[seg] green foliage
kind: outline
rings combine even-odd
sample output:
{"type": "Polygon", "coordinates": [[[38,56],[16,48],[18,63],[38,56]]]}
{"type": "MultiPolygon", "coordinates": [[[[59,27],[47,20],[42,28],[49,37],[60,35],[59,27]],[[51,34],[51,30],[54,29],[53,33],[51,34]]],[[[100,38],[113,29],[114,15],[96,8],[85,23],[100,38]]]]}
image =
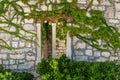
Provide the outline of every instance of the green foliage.
{"type": "Polygon", "coordinates": [[[21,72],[12,72],[9,70],[3,70],[3,66],[1,64],[0,66],[0,80],[33,80],[34,76],[33,75],[29,73],[23,72],[19,73],[21,72]]]}
{"type": "MultiPolygon", "coordinates": [[[[49,0],[38,0],[35,4],[31,4],[30,1],[31,0],[21,0],[23,4],[27,5],[30,9],[30,12],[25,12],[22,6],[18,4],[19,0],[4,0],[0,1],[0,18],[4,20],[0,20],[0,24],[6,24],[16,29],[14,30],[16,31],[11,31],[7,30],[2,27],[0,27],[0,31],[5,33],[10,34],[21,39],[32,42],[37,43],[35,39],[34,41],[33,38],[28,38],[23,34],[21,34],[21,31],[26,32],[24,33],[30,34],[37,39],[37,37],[36,33],[26,30],[23,28],[22,23],[23,23],[25,19],[31,19],[29,18],[35,19],[35,20],[39,18],[40,19],[46,20],[46,18],[53,19],[53,21],[55,21],[54,19],[58,18],[60,14],[61,15],[65,15],[59,20],[56,20],[57,25],[57,37],[60,39],[66,39],[66,33],[69,32],[71,36],[75,36],[91,46],[101,51],[106,51],[112,53],[117,53],[120,47],[120,40],[119,38],[120,34],[118,30],[113,26],[109,26],[104,18],[103,13],[102,11],[96,10],[92,10],[88,11],[88,10],[92,5],[94,1],[95,0],[90,0],[87,8],[85,9],[80,9],[78,5],[77,4],[78,0],[72,0],[71,2],[67,2],[67,0],[60,0],[60,2],[59,2],[56,0],[53,1],[49,0]],[[45,11],[40,11],[38,10],[38,6],[42,5],[44,2],[47,7],[47,10],[45,11]],[[70,23],[74,24],[74,26],[70,25],[66,25],[68,24],[67,21],[67,17],[68,17],[72,18],[74,20],[70,23]],[[7,15],[11,10],[15,12],[9,17],[7,15]],[[99,42],[100,40],[104,42],[104,43],[102,46],[99,42]],[[86,16],[86,15],[88,12],[90,13],[91,17],[86,16]],[[52,6],[52,11],[49,11],[49,6],[52,6]],[[12,21],[17,18],[17,22],[15,23],[12,21]],[[47,3],[48,2],[50,3],[47,3]]],[[[0,47],[11,49],[11,48],[6,42],[4,39],[0,39],[0,47]]],[[[44,39],[46,33],[44,28],[43,30],[43,35],[42,39],[44,39]]],[[[112,0],[109,0],[109,2],[113,4],[112,0]]],[[[99,2],[100,4],[100,0],[96,0],[99,2]]],[[[51,23],[50,20],[49,22],[51,23]]]]}
{"type": "Polygon", "coordinates": [[[29,73],[21,72],[23,73],[17,73],[16,71],[16,73],[5,71],[4,73],[0,73],[0,80],[33,80],[33,75],[29,73]]]}
{"type": "MultiPolygon", "coordinates": [[[[14,36],[27,41],[36,43],[36,40],[31,39],[27,37],[23,34],[22,35],[21,31],[25,33],[30,34],[36,38],[36,34],[35,33],[24,29],[22,25],[24,21],[26,18],[26,16],[25,15],[29,13],[25,13],[23,7],[17,3],[19,0],[3,0],[1,1],[0,2],[0,24],[4,25],[8,25],[10,29],[11,27],[12,28],[16,29],[14,31],[10,31],[9,29],[5,29],[4,26],[0,26],[0,32],[6,33],[14,36]],[[16,19],[16,22],[13,21],[16,19]],[[7,15],[9,14],[10,16],[7,15]],[[11,13],[12,11],[12,15],[11,13]]],[[[11,50],[12,49],[10,45],[8,45],[4,39],[0,39],[0,47],[2,48],[6,48],[11,50]]],[[[29,1],[27,0],[26,0],[27,2],[29,1]]]]}
{"type": "Polygon", "coordinates": [[[33,76],[34,77],[32,74],[24,72],[20,73],[17,72],[13,73],[14,79],[15,80],[33,80],[33,76]]]}
{"type": "Polygon", "coordinates": [[[63,55],[63,56],[60,57],[55,59],[49,58],[51,59],[46,60],[42,60],[37,66],[37,72],[42,79],[45,80],[119,80],[120,78],[120,65],[119,65],[115,62],[90,62],[92,63],[88,62],[76,62],[72,61],[63,55]]]}

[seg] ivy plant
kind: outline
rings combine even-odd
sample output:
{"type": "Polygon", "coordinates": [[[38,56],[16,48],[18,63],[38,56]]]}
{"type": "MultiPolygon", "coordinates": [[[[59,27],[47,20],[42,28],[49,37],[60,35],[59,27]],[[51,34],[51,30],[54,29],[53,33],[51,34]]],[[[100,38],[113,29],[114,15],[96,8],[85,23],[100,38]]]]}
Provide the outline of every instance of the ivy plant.
{"type": "MultiPolygon", "coordinates": [[[[23,35],[20,32],[21,30],[27,33],[31,34],[37,38],[35,33],[28,31],[23,28],[23,26],[21,26],[22,22],[24,22],[25,19],[34,19],[36,23],[39,19],[41,22],[48,21],[51,23],[51,22],[55,22],[57,25],[57,30],[60,30],[58,31],[57,32],[57,37],[61,38],[59,39],[64,39],[66,38],[66,34],[69,30],[70,36],[75,36],[86,43],[95,48],[101,51],[104,51],[112,53],[117,53],[120,47],[120,40],[119,38],[120,34],[117,28],[113,26],[108,25],[103,15],[104,15],[102,11],[90,9],[94,1],[95,0],[89,0],[89,3],[86,8],[82,9],[79,8],[78,3],[77,5],[78,0],[70,0],[72,1],[64,0],[43,0],[39,0],[35,2],[37,3],[31,4],[30,1],[32,0],[3,0],[5,1],[0,1],[0,18],[5,19],[0,21],[1,24],[7,24],[15,28],[15,31],[13,32],[8,31],[1,27],[0,26],[0,30],[6,33],[13,35],[22,39],[27,40],[33,42],[37,42],[34,40],[28,39],[23,35]],[[20,1],[28,7],[30,8],[30,12],[28,13],[25,12],[22,6],[17,3],[20,1]],[[16,12],[9,18],[7,17],[5,13],[9,12],[10,10],[14,10],[16,12]],[[39,6],[43,6],[42,5],[46,6],[48,8],[45,10],[39,10],[39,6]],[[19,23],[13,23],[14,18],[17,18],[19,21],[19,23]],[[85,15],[89,12],[90,16],[85,15]],[[53,10],[49,10],[50,5],[52,9],[53,10]],[[100,42],[101,41],[105,44],[100,44],[100,42]],[[74,24],[72,25],[68,25],[68,23],[74,24]]],[[[1,42],[5,44],[8,44],[2,39],[0,39],[1,42]]],[[[9,46],[4,45],[0,45],[2,47],[9,48],[9,46]]],[[[109,0],[109,1],[111,4],[115,4],[111,1],[113,0],[109,0]]],[[[100,0],[96,0],[100,3],[102,2],[100,0]]]]}

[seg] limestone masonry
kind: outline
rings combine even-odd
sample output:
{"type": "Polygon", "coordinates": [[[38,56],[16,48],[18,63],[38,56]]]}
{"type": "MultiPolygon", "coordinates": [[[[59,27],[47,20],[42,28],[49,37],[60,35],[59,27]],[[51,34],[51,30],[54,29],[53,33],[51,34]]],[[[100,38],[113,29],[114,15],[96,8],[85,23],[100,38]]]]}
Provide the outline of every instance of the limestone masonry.
{"type": "MultiPolygon", "coordinates": [[[[5,39],[9,45],[11,45],[13,47],[18,49],[11,51],[4,49],[0,49],[0,64],[3,64],[4,68],[8,69],[12,69],[14,71],[26,71],[30,72],[35,71],[37,62],[39,62],[38,59],[40,60],[38,55],[37,52],[37,48],[35,44],[34,43],[30,43],[28,42],[7,34],[2,32],[0,32],[0,38],[5,39]]],[[[114,54],[114,55],[109,53],[97,51],[97,50],[93,48],[79,40],[75,37],[73,37],[73,56],[74,60],[79,61],[87,61],[91,62],[98,61],[107,61],[120,60],[120,54],[114,54]]],[[[114,0],[115,6],[114,8],[112,5],[107,1],[109,0],[101,0],[101,3],[98,7],[98,3],[97,0],[94,1],[94,6],[93,4],[92,9],[100,10],[104,11],[104,16],[109,24],[109,25],[113,25],[117,27],[120,27],[120,0],[114,0]]],[[[25,20],[23,24],[22,25],[24,28],[25,29],[30,31],[37,32],[36,24],[34,24],[33,19],[29,19],[31,20],[25,20]]],[[[57,54],[61,54],[66,53],[66,50],[65,41],[61,41],[59,44],[59,46],[56,51],[57,54]]],[[[85,8],[88,3],[88,0],[78,0],[78,5],[79,3],[80,8],[85,8]]],[[[4,27],[4,28],[9,30],[14,31],[14,28],[9,26],[10,25],[4,25],[0,24],[0,27],[4,27]]],[[[19,4],[24,7],[25,12],[30,12],[30,10],[27,6],[20,2],[17,4],[19,4]]],[[[21,33],[25,35],[25,36],[30,38],[31,39],[35,38],[34,37],[28,34],[21,31],[21,33]]],[[[42,10],[46,10],[46,6],[45,7],[44,5],[40,6],[41,11],[42,10]]],[[[15,12],[11,10],[8,14],[9,17],[15,12]]],[[[34,4],[37,0],[31,0],[30,4],[34,4]]],[[[17,21],[18,20],[14,19],[14,23],[17,23],[17,21]]],[[[51,10],[51,8],[49,5],[49,9],[51,10]]],[[[67,0],[69,1],[71,0],[67,0]]],[[[101,43],[102,45],[102,42],[101,43]]]]}

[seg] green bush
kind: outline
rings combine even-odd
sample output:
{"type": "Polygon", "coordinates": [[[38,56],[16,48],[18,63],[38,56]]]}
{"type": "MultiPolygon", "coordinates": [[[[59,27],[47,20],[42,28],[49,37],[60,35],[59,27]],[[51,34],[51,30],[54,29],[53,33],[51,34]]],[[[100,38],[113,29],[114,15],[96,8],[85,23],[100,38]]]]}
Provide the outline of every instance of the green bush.
{"type": "Polygon", "coordinates": [[[33,80],[33,76],[34,77],[32,74],[24,72],[18,73],[20,72],[12,72],[9,70],[3,70],[3,66],[1,64],[0,66],[0,80],[33,80]]]}
{"type": "Polygon", "coordinates": [[[33,76],[34,77],[32,74],[24,72],[20,73],[17,72],[13,73],[14,79],[15,80],[33,80],[33,76]]]}
{"type": "Polygon", "coordinates": [[[51,58],[47,60],[42,60],[39,64],[38,62],[37,68],[37,72],[42,79],[43,80],[120,80],[120,65],[117,65],[116,62],[90,62],[92,63],[88,62],[75,62],[69,59],[63,55],[64,56],[58,57],[60,58],[53,59],[51,58]]]}
{"type": "Polygon", "coordinates": [[[21,72],[23,73],[12,72],[6,71],[2,73],[0,73],[0,80],[33,80],[33,75],[29,73],[21,72]]]}

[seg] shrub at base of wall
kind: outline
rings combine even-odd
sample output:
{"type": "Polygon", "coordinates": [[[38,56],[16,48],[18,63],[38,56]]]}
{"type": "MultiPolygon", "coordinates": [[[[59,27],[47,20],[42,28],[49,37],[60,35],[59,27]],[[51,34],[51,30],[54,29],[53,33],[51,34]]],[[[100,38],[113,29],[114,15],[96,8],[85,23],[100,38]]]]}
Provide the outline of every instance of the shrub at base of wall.
{"type": "Polygon", "coordinates": [[[76,62],[72,61],[66,57],[64,56],[54,59],[42,60],[37,66],[37,72],[42,79],[43,80],[120,80],[120,65],[118,65],[115,61],[113,62],[90,62],[92,63],[88,62],[76,62]]]}
{"type": "Polygon", "coordinates": [[[0,80],[33,80],[33,76],[34,77],[32,74],[24,72],[19,73],[17,72],[12,72],[9,70],[3,70],[3,68],[1,64],[0,66],[0,80]]]}

